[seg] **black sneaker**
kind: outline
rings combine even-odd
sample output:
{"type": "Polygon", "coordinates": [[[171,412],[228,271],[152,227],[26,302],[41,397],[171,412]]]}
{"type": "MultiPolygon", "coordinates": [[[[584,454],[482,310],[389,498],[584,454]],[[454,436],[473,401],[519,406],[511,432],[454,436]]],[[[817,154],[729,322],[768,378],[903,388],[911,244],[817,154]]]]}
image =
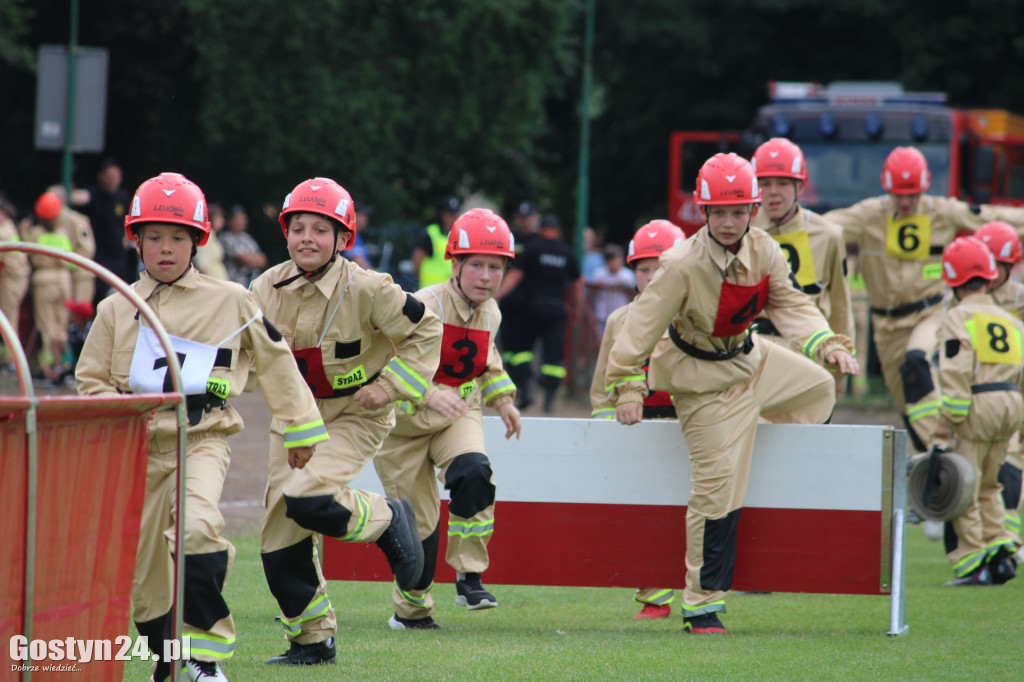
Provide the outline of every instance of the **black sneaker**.
{"type": "Polygon", "coordinates": [[[498,605],[496,598],[483,587],[479,573],[466,573],[455,582],[457,594],[454,602],[458,605],[464,606],[469,610],[474,610],[494,608],[498,605]]]}
{"type": "Polygon", "coordinates": [[[944,583],[944,586],[987,586],[993,584],[993,580],[990,572],[987,566],[983,565],[966,575],[954,579],[948,582],[944,583]]]}
{"type": "Polygon", "coordinates": [[[1003,584],[1016,577],[1017,572],[1016,570],[1017,564],[1013,553],[1004,546],[1000,548],[989,560],[987,564],[989,571],[991,575],[992,583],[998,585],[1003,584]]]}
{"type": "Polygon", "coordinates": [[[727,634],[727,631],[715,612],[711,612],[691,617],[684,618],[684,632],[695,634],[727,634]]]}
{"type": "Polygon", "coordinates": [[[420,619],[405,619],[394,614],[389,620],[388,625],[395,630],[417,630],[415,629],[429,630],[440,629],[440,627],[430,616],[420,619]]]}
{"type": "Polygon", "coordinates": [[[419,539],[414,509],[410,501],[404,498],[393,500],[386,500],[392,512],[391,524],[375,542],[384,553],[395,576],[395,581],[399,589],[406,591],[413,589],[419,582],[422,574],[424,559],[422,543],[419,539]]]}
{"type": "Polygon", "coordinates": [[[273,665],[299,665],[332,664],[336,663],[336,653],[335,638],[331,637],[325,641],[305,645],[292,642],[289,650],[279,655],[266,660],[264,664],[273,665]]]}

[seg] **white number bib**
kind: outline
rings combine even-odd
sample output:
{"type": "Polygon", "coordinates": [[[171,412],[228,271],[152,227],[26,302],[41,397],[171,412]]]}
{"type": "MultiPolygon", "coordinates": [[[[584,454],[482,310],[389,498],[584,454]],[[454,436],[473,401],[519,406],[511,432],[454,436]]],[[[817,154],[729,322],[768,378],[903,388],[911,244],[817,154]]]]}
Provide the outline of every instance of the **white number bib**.
{"type": "MultiPolygon", "coordinates": [[[[129,385],[133,393],[160,393],[173,391],[173,387],[169,374],[167,357],[158,337],[153,330],[140,325],[129,374],[129,385]]],[[[168,334],[181,365],[184,394],[189,395],[204,395],[207,391],[207,382],[210,376],[217,356],[218,348],[168,334]]]]}

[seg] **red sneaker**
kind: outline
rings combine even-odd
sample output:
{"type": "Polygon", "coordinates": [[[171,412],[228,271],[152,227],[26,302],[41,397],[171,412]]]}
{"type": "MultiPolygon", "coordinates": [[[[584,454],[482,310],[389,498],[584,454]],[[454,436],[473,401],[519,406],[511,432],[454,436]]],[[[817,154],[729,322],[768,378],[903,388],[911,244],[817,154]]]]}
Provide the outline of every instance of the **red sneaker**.
{"type": "Polygon", "coordinates": [[[633,620],[650,620],[668,618],[671,614],[671,606],[667,604],[661,605],[657,605],[646,603],[638,614],[633,617],[633,620]]]}

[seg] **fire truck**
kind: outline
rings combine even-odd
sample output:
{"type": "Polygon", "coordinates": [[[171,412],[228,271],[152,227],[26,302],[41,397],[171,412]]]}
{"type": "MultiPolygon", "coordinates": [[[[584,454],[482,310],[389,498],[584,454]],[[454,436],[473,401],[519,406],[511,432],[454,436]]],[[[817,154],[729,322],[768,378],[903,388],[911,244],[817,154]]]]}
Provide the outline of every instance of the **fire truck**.
{"type": "Polygon", "coordinates": [[[691,235],[704,223],[692,197],[697,173],[704,160],[716,152],[733,151],[749,158],[758,145],[772,137],[787,137],[799,145],[805,156],[810,179],[800,196],[801,204],[818,212],[848,206],[864,198],[882,194],[879,177],[886,157],[895,146],[916,146],[927,158],[932,175],[931,191],[977,203],[1024,205],[1024,117],[1004,110],[949,107],[945,93],[927,92],[905,92],[901,84],[889,82],[835,82],[825,86],[814,83],[770,82],[768,88],[770,103],[760,106],[748,130],[724,132],[693,131],[672,133],[670,138],[668,202],[669,218],[691,235]]]}

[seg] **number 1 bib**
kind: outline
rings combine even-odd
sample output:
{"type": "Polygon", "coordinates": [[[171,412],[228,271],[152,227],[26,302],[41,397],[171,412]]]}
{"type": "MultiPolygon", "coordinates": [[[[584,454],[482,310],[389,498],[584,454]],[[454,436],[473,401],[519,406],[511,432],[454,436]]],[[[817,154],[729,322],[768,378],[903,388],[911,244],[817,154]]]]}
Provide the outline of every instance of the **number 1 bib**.
{"type": "Polygon", "coordinates": [[[907,260],[924,260],[930,255],[931,245],[930,239],[931,219],[928,215],[919,214],[903,218],[889,217],[887,221],[886,255],[907,260]]]}
{"type": "Polygon", "coordinates": [[[760,282],[754,285],[742,285],[725,282],[721,285],[719,305],[714,327],[711,337],[728,337],[739,336],[747,331],[750,321],[762,311],[767,301],[769,282],[767,274],[760,282]]]}

